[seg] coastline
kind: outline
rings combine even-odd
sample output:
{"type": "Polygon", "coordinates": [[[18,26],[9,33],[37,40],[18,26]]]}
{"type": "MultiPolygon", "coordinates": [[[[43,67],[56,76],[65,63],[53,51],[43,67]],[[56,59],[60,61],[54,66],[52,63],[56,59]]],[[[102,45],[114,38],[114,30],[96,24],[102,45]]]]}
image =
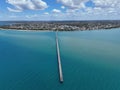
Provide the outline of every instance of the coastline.
{"type": "Polygon", "coordinates": [[[13,31],[20,31],[29,32],[27,31],[32,32],[55,32],[51,30],[30,30],[18,29],[8,29],[0,28],[0,30],[1,30],[5,31],[4,30],[8,31],[12,30],[13,31]]]}
{"type": "Polygon", "coordinates": [[[20,29],[13,29],[7,28],[9,29],[0,28],[0,30],[1,30],[5,31],[4,30],[8,31],[12,30],[13,31],[18,31],[29,32],[27,31],[32,32],[57,32],[55,31],[62,32],[71,32],[82,31],[80,32],[89,31],[102,31],[107,30],[120,29],[120,28],[116,28],[104,29],[105,28],[101,29],[89,30],[74,30],[68,31],[70,30],[66,30],[60,31],[62,30],[58,31],[60,30],[32,30],[20,29]]]}
{"type": "Polygon", "coordinates": [[[36,22],[38,21],[34,22],[36,21],[32,22],[32,21],[25,22],[27,21],[17,21],[19,22],[12,21],[8,23],[9,22],[3,23],[5,24],[0,25],[0,29],[4,30],[8,29],[6,30],[17,30],[32,31],[87,31],[100,30],[104,30],[102,29],[107,30],[107,29],[109,30],[115,28],[120,28],[120,20],[112,21],[107,21],[101,20],[103,21],[48,21],[44,22],[40,21],[36,22]]]}

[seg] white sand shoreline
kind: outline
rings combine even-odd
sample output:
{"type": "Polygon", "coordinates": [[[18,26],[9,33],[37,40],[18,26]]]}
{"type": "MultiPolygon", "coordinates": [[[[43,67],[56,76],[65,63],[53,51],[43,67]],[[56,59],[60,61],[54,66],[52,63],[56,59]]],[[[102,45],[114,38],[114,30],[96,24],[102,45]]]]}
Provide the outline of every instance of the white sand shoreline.
{"type": "MultiPolygon", "coordinates": [[[[0,28],[0,30],[4,30],[8,31],[12,30],[10,31],[16,31],[29,32],[55,32],[57,31],[51,30],[26,30],[22,29],[24,30],[20,29],[8,29],[0,28]]],[[[88,31],[92,32],[90,31],[100,31],[109,30],[116,29],[120,29],[120,28],[112,28],[110,29],[102,29],[90,30],[80,30],[68,31],[59,31],[58,29],[58,32],[71,32],[82,31],[83,32],[88,31]]]]}
{"type": "Polygon", "coordinates": [[[20,31],[29,32],[27,31],[32,32],[55,32],[51,30],[26,30],[14,29],[8,29],[0,28],[0,30],[4,30],[9,31],[9,30],[16,31],[20,31]]]}

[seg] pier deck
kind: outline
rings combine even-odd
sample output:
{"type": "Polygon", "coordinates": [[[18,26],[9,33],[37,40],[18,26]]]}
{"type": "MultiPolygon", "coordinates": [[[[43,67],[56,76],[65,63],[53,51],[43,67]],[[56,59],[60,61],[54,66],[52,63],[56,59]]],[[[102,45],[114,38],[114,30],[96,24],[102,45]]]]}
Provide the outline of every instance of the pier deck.
{"type": "Polygon", "coordinates": [[[63,81],[63,79],[62,68],[60,56],[59,44],[58,40],[57,31],[56,34],[56,45],[57,51],[58,63],[59,75],[61,84],[63,81]]]}

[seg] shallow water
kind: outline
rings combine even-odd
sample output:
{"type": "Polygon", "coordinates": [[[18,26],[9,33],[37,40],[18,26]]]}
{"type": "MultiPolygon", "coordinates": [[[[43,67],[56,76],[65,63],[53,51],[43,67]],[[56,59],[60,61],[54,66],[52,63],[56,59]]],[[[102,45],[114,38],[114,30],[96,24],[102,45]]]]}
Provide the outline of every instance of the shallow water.
{"type": "Polygon", "coordinates": [[[1,30],[0,33],[0,90],[120,90],[120,29],[112,29],[114,30],[86,31],[64,32],[58,32],[59,43],[61,56],[62,66],[63,69],[64,83],[59,83],[58,67],[57,60],[56,48],[55,37],[55,32],[35,32],[27,31],[29,32],[21,31],[17,31],[1,30]]]}

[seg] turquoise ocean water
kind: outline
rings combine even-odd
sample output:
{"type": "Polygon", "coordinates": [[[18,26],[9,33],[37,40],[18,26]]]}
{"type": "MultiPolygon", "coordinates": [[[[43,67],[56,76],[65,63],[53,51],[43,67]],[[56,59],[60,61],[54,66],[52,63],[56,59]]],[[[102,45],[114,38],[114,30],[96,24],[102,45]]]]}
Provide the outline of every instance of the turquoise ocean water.
{"type": "Polygon", "coordinates": [[[85,31],[63,32],[58,32],[59,43],[60,49],[61,59],[63,71],[64,81],[61,85],[59,82],[58,67],[56,49],[55,36],[55,32],[36,32],[30,31],[24,32],[26,31],[5,30],[1,30],[0,33],[0,90],[120,90],[120,29],[114,29],[110,30],[105,30],[85,31]]]}

